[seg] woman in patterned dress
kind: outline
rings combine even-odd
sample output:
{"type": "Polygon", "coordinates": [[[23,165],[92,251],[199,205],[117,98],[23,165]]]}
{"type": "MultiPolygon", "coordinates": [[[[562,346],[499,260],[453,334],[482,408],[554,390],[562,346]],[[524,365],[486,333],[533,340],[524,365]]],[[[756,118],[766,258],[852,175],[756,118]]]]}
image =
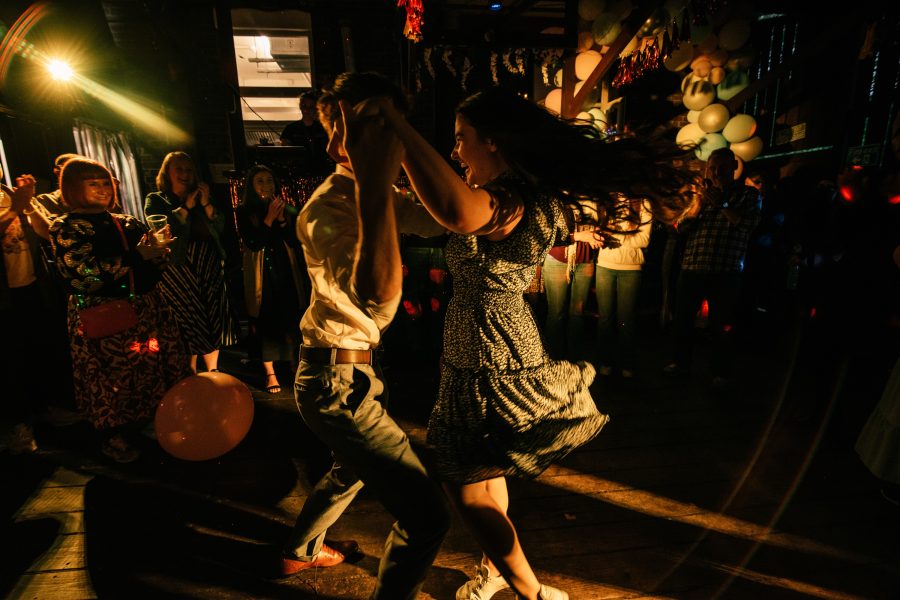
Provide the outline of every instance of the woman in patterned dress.
{"type": "Polygon", "coordinates": [[[197,371],[197,355],[202,355],[207,371],[218,371],[219,348],[235,343],[234,325],[227,294],[224,268],[225,250],[222,241],[225,225],[224,215],[211,200],[208,184],[198,181],[194,162],[188,154],[179,151],[169,153],[164,159],[156,178],[157,191],[148,195],[145,200],[144,211],[146,216],[165,215],[175,241],[172,247],[170,265],[164,273],[161,285],[163,296],[172,308],[183,338],[191,355],[191,369],[197,371]]]}
{"type": "Polygon", "coordinates": [[[149,234],[145,225],[132,216],[109,212],[118,203],[111,173],[98,162],[75,157],[66,163],[60,177],[62,197],[72,210],[53,221],[50,232],[58,267],[69,293],[67,321],[73,361],[76,404],[96,430],[103,434],[102,452],[119,462],[130,462],[139,456],[127,436],[135,429],[148,423],[159,401],[174,384],[190,374],[189,361],[168,307],[163,301],[157,287],[169,253],[169,241],[161,242],[149,234]],[[78,311],[113,300],[129,298],[138,318],[136,326],[105,337],[91,338],[86,335],[78,311]]]}
{"type": "Polygon", "coordinates": [[[591,364],[550,360],[541,344],[537,325],[522,295],[551,246],[578,241],[599,245],[605,236],[598,228],[573,233],[564,215],[582,199],[604,203],[610,215],[625,209],[617,204],[615,192],[627,191],[650,199],[659,218],[674,218],[686,204],[680,192],[691,176],[671,167],[669,159],[682,153],[669,142],[645,143],[632,138],[605,143],[591,127],[568,123],[512,93],[493,88],[470,97],[457,109],[453,158],[465,168],[464,183],[444,159],[385,101],[377,108],[405,145],[404,167],[418,196],[436,219],[453,233],[446,247],[447,262],[454,277],[454,294],[447,312],[440,392],[428,426],[428,441],[436,451],[437,470],[447,492],[486,554],[474,578],[457,591],[457,598],[485,600],[508,585],[528,600],[569,598],[565,592],[540,583],[528,563],[507,512],[508,498],[505,476],[536,477],[553,461],[594,437],[609,418],[598,411],[588,390],[595,373],[591,364]]]}

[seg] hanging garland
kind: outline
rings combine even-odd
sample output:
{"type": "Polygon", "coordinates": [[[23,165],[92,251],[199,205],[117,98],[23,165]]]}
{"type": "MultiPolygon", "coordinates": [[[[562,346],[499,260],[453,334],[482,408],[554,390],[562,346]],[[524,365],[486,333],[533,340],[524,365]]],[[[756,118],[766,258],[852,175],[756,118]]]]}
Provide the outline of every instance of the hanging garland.
{"type": "Polygon", "coordinates": [[[423,0],[398,0],[397,7],[405,7],[406,11],[406,19],[403,33],[405,37],[415,43],[422,41],[423,37],[422,32],[422,28],[424,20],[424,9],[423,0]]]}

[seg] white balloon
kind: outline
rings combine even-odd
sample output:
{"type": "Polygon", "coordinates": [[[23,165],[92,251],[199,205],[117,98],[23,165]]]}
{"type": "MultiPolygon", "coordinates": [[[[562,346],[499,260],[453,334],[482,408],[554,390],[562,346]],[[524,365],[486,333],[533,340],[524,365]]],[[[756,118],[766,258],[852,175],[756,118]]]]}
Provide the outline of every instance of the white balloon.
{"type": "Polygon", "coordinates": [[[695,80],[689,84],[684,92],[682,100],[684,106],[691,110],[701,110],[711,104],[715,98],[715,87],[707,81],[701,80],[695,80]]]}
{"type": "Polygon", "coordinates": [[[758,124],[752,116],[745,114],[737,114],[731,118],[725,126],[722,132],[723,136],[731,143],[744,142],[754,135],[758,124]]]}
{"type": "Polygon", "coordinates": [[[563,69],[558,69],[554,76],[553,80],[555,87],[562,87],[563,83],[563,69]]]}
{"type": "Polygon", "coordinates": [[[592,115],[594,123],[603,122],[601,123],[605,124],[607,120],[607,115],[603,110],[598,107],[594,107],[590,109],[589,108],[588,113],[592,115]]]}
{"type": "Polygon", "coordinates": [[[545,99],[545,106],[550,110],[557,114],[561,114],[562,91],[559,87],[549,92],[545,99]]]}
{"type": "Polygon", "coordinates": [[[590,49],[589,51],[583,52],[577,55],[575,61],[575,73],[578,80],[586,80],[594,70],[601,60],[603,56],[598,52],[590,49]]]}
{"type": "Polygon", "coordinates": [[[730,114],[727,108],[723,104],[715,103],[706,107],[701,111],[697,122],[702,130],[709,133],[722,131],[728,122],[730,114]]]}
{"type": "Polygon", "coordinates": [[[725,50],[730,51],[736,50],[744,45],[750,37],[751,29],[749,22],[742,19],[734,19],[724,24],[719,32],[718,41],[719,47],[725,50]]]}
{"type": "Polygon", "coordinates": [[[728,143],[722,135],[718,133],[706,133],[700,140],[698,146],[695,150],[695,154],[697,158],[704,161],[708,160],[710,154],[717,149],[728,147],[728,143]]]}
{"type": "Polygon", "coordinates": [[[577,115],[577,119],[581,121],[584,121],[588,123],[593,123],[594,119],[593,115],[589,112],[581,112],[577,115]]]}
{"type": "Polygon", "coordinates": [[[759,136],[755,136],[745,141],[730,144],[730,149],[738,156],[746,162],[752,161],[755,158],[760,154],[763,148],[763,142],[759,136]]]}
{"type": "Polygon", "coordinates": [[[689,110],[687,114],[687,121],[690,123],[697,123],[700,115],[702,111],[694,110],[689,110]]]}
{"type": "Polygon", "coordinates": [[[579,0],[577,9],[580,17],[587,21],[592,21],[604,10],[605,0],[579,0]]]}
{"type": "Polygon", "coordinates": [[[676,145],[685,148],[694,146],[705,134],[696,123],[690,123],[680,129],[676,135],[676,145]]]}

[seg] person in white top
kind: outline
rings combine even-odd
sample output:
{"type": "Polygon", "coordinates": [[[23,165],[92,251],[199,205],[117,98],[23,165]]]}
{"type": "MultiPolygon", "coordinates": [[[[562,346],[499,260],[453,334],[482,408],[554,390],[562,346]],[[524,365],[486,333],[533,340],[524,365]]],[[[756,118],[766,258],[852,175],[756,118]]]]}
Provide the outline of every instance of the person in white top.
{"type": "Polygon", "coordinates": [[[386,98],[401,106],[404,98],[391,82],[372,73],[347,73],[339,76],[333,89],[319,100],[320,118],[330,135],[329,152],[337,163],[336,171],[319,187],[298,216],[297,233],[304,250],[312,285],[311,303],[300,322],[303,343],[295,384],[295,399],[305,424],[334,452],[335,464],[309,494],[282,553],[282,575],[290,575],[308,568],[334,566],[359,549],[355,541],[325,542],[325,534],[365,484],[396,519],[386,543],[378,572],[378,582],[371,598],[385,600],[414,599],[450,525],[449,506],[439,488],[429,477],[404,432],[385,411],[385,383],[372,355],[400,303],[402,280],[398,232],[434,236],[445,232],[425,211],[391,186],[399,173],[403,149],[394,135],[366,111],[366,99],[386,98]]]}
{"type": "Polygon", "coordinates": [[[611,230],[622,232],[612,234],[618,244],[611,244],[598,250],[595,284],[599,317],[598,326],[599,374],[610,375],[614,367],[618,367],[625,378],[633,377],[637,364],[637,348],[635,338],[635,317],[638,294],[640,287],[644,257],[643,249],[648,246],[652,227],[652,216],[649,203],[639,200],[631,200],[628,215],[613,219],[607,225],[611,230]]]}

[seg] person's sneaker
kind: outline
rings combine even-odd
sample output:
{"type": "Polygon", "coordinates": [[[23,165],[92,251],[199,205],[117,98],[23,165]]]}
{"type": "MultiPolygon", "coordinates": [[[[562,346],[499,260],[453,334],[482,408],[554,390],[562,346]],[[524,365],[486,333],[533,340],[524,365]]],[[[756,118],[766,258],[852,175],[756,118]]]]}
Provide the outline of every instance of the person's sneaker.
{"type": "Polygon", "coordinates": [[[598,371],[599,375],[604,376],[610,376],[612,373],[612,367],[605,365],[601,365],[598,369],[598,371]]]}
{"type": "Polygon", "coordinates": [[[492,576],[486,563],[483,561],[476,566],[475,577],[457,590],[456,595],[456,600],[488,600],[501,590],[509,588],[508,584],[501,575],[492,576]]]}
{"type": "Polygon", "coordinates": [[[569,600],[569,596],[566,592],[550,586],[542,584],[538,596],[539,600],[569,600]]]}
{"type": "Polygon", "coordinates": [[[132,446],[118,433],[102,443],[101,448],[102,453],[108,457],[119,463],[126,464],[135,461],[140,455],[140,451],[132,446]]]}
{"type": "Polygon", "coordinates": [[[37,445],[34,436],[33,428],[25,423],[21,423],[14,426],[11,437],[8,442],[8,448],[10,452],[15,455],[37,452],[37,445]]]}
{"type": "Polygon", "coordinates": [[[621,372],[621,376],[626,379],[631,379],[635,377],[635,372],[627,369],[622,369],[621,372]]]}

